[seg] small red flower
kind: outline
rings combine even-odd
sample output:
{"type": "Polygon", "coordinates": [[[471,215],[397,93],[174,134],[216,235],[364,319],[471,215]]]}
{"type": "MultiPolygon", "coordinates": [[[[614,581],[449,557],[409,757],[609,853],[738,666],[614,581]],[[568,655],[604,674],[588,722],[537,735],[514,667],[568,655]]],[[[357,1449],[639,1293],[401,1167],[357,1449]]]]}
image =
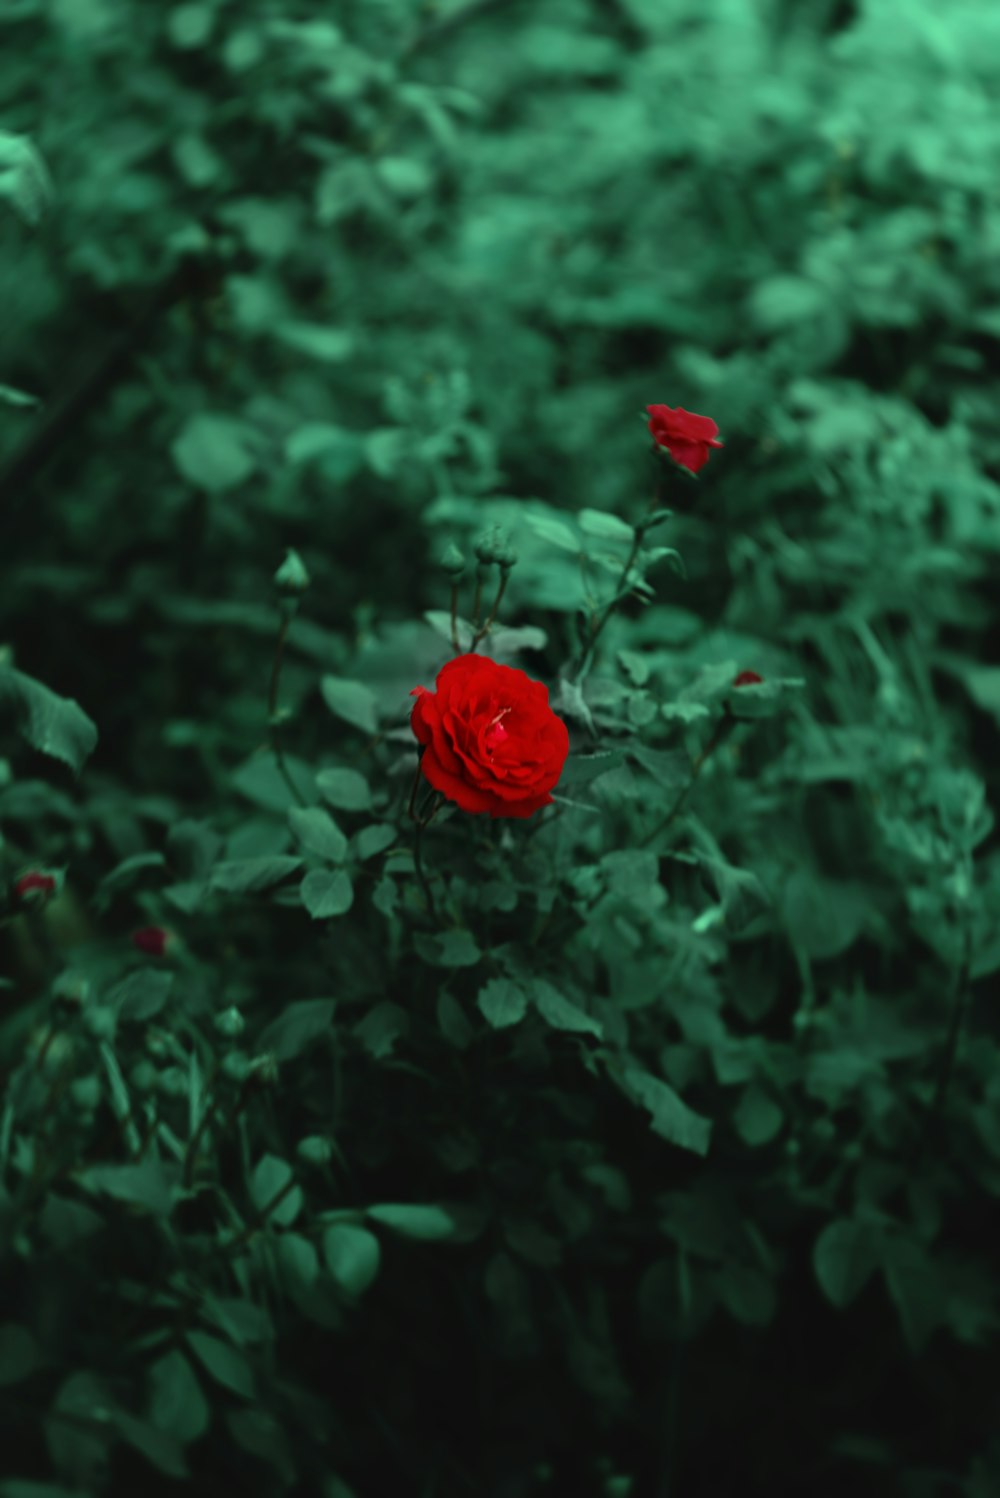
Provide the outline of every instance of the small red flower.
{"type": "Polygon", "coordinates": [[[664,405],[650,405],[646,408],[650,415],[649,430],[658,445],[666,448],[677,463],[696,474],[709,460],[711,447],[721,448],[725,445],[717,439],[719,428],[715,421],[709,417],[664,405]]]}
{"type": "Polygon", "coordinates": [[[756,684],[761,684],[763,679],[760,675],[751,670],[745,670],[738,674],[733,683],[733,687],[741,687],[756,684]]]}
{"type": "Polygon", "coordinates": [[[141,952],[152,957],[161,958],[165,956],[169,945],[172,941],[172,934],[162,928],[156,927],[149,927],[137,930],[132,933],[130,938],[133,945],[141,952]]]}
{"type": "Polygon", "coordinates": [[[30,871],[16,880],[13,887],[16,897],[23,901],[33,894],[37,894],[43,901],[49,898],[57,891],[57,881],[53,876],[36,871],[30,871]]]}
{"type": "Polygon", "coordinates": [[[570,747],[567,726],[550,708],[547,688],[522,672],[471,652],[450,660],[438,674],[434,693],[418,685],[410,694],[418,697],[411,716],[411,728],[424,749],[420,764],[424,778],[465,812],[524,819],[552,801],[550,792],[559,780],[570,747]]]}

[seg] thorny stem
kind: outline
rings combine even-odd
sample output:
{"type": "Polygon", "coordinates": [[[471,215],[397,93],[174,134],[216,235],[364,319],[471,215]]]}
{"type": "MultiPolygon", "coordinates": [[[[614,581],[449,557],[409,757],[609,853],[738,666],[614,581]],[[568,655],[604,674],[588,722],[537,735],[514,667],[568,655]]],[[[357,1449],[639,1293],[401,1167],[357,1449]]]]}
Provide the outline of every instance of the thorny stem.
{"type": "Polygon", "coordinates": [[[279,629],[272,666],[268,698],[268,718],[271,736],[271,743],[278,768],[297,804],[302,808],[307,805],[295,784],[286,765],[280,731],[280,717],[277,704],[281,670],[283,662],[285,646],[293,615],[291,609],[283,608],[281,624],[279,629]]]}

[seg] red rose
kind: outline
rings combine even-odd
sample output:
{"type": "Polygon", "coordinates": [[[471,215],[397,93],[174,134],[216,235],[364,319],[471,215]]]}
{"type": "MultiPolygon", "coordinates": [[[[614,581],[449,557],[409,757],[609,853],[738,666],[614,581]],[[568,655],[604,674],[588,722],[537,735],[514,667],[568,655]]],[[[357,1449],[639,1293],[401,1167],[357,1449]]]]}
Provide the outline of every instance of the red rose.
{"type": "Polygon", "coordinates": [[[724,444],[716,439],[719,429],[715,421],[708,417],[664,405],[649,405],[646,409],[650,413],[649,430],[657,444],[667,448],[676,462],[696,473],[709,461],[711,447],[721,448],[724,444]]]}
{"type": "Polygon", "coordinates": [[[46,900],[56,892],[57,884],[55,877],[36,871],[30,871],[16,880],[13,887],[15,895],[19,900],[23,901],[33,894],[37,894],[42,900],[46,900]]]}
{"type": "Polygon", "coordinates": [[[749,685],[762,683],[763,679],[760,675],[751,670],[745,670],[737,675],[733,682],[733,687],[741,687],[749,685]]]}
{"type": "Polygon", "coordinates": [[[131,935],[131,943],[142,953],[159,958],[164,957],[172,940],[171,934],[162,928],[150,927],[134,931],[131,935]]]}
{"type": "Polygon", "coordinates": [[[471,652],[452,659],[439,672],[434,693],[418,685],[410,694],[418,697],[410,718],[415,737],[425,747],[420,763],[427,782],[468,813],[488,813],[493,817],[528,817],[553,800],[549,792],[558,782],[570,747],[567,726],[549,707],[547,687],[517,670],[471,652]]]}

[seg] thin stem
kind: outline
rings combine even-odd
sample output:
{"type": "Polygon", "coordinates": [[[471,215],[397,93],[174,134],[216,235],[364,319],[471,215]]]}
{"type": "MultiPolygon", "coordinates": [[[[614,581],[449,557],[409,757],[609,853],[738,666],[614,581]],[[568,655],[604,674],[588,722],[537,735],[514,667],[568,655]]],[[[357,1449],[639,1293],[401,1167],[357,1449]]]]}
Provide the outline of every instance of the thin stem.
{"type": "Polygon", "coordinates": [[[472,612],[472,617],[474,628],[478,628],[479,624],[482,590],[482,581],[477,579],[472,612]]]}
{"type": "Polygon", "coordinates": [[[505,591],[508,575],[508,569],[502,569],[498,589],[489,614],[485,622],[474,636],[470,648],[470,653],[475,653],[480,643],[489,631],[494,621],[505,591]]]}
{"type": "Polygon", "coordinates": [[[911,1168],[921,1158],[929,1136],[931,1125],[940,1115],[944,1106],[957,1054],[961,1031],[967,1006],[972,950],[971,931],[967,924],[964,935],[962,956],[955,983],[949,1027],[934,1095],[931,1103],[925,1114],[922,1127],[911,1158],[911,1168]]]}
{"type": "Polygon", "coordinates": [[[722,741],[735,726],[736,720],[726,711],[718,722],[712,736],[693,764],[691,774],[665,818],[659,823],[639,841],[638,847],[644,847],[669,827],[681,811],[705,764],[722,741]]]}
{"type": "Polygon", "coordinates": [[[629,592],[626,582],[640,550],[645,531],[644,525],[640,521],[634,528],[632,545],[611,599],[595,620],[591,615],[590,637],[575,679],[578,684],[585,678],[593,662],[597,640],[620,602],[629,592]]]}
{"type": "Polygon", "coordinates": [[[286,765],[280,731],[280,716],[278,710],[278,692],[286,642],[293,615],[291,609],[282,609],[282,618],[276,643],[271,673],[268,697],[268,717],[272,747],[278,768],[294,799],[300,807],[306,807],[307,803],[300,793],[286,765]]]}
{"type": "Polygon", "coordinates": [[[458,653],[459,647],[457,624],[458,586],[457,582],[453,582],[451,586],[451,599],[450,604],[451,626],[451,636],[453,648],[458,653]]]}
{"type": "Polygon", "coordinates": [[[425,897],[429,913],[433,919],[437,921],[437,913],[432,889],[428,881],[423,867],[421,849],[421,840],[424,829],[427,823],[419,820],[416,824],[414,840],[414,864],[416,873],[425,897]]]}
{"type": "Polygon", "coordinates": [[[415,771],[410,794],[406,814],[410,820],[416,820],[414,810],[414,806],[420,779],[420,760],[418,757],[418,761],[415,771]]]}

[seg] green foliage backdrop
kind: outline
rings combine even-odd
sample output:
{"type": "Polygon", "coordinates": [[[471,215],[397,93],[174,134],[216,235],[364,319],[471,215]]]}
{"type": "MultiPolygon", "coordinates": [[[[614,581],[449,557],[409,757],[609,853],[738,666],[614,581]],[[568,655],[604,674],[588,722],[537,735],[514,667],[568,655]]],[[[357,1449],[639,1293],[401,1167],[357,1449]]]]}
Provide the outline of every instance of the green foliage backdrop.
{"type": "Polygon", "coordinates": [[[990,0],[556,0],[465,3],[5,0],[0,19],[0,1498],[98,1498],[130,1492],[420,1498],[689,1498],[789,1494],[988,1498],[1000,1491],[998,1346],[1000,846],[997,836],[1000,242],[1000,12],[990,0]],[[553,804],[524,821],[422,808],[411,692],[469,647],[545,683],[571,741],[553,804]],[[696,478],[651,449],[644,411],[653,402],[711,415],[725,444],[696,478]],[[498,536],[517,561],[475,560],[498,536]]]}

